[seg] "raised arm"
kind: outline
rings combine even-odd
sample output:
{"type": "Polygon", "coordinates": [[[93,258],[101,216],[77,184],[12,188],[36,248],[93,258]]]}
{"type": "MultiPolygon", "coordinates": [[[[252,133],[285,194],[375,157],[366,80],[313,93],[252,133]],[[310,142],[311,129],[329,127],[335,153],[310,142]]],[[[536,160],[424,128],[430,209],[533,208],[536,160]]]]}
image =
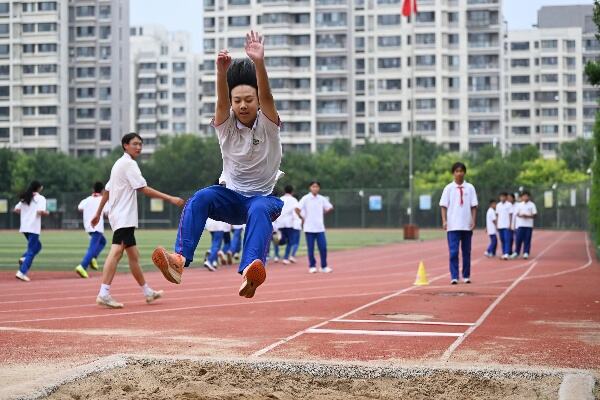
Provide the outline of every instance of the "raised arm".
{"type": "Polygon", "coordinates": [[[229,94],[229,89],[227,81],[227,71],[233,60],[226,49],[219,51],[216,62],[217,68],[216,82],[217,90],[217,101],[214,119],[214,125],[216,126],[220,125],[229,118],[231,105],[229,94]]]}
{"type": "Polygon", "coordinates": [[[257,32],[252,31],[246,35],[246,44],[245,49],[248,56],[255,64],[258,89],[258,93],[260,108],[265,116],[274,123],[279,123],[279,118],[271,91],[265,64],[264,55],[264,37],[259,35],[257,32]]]}

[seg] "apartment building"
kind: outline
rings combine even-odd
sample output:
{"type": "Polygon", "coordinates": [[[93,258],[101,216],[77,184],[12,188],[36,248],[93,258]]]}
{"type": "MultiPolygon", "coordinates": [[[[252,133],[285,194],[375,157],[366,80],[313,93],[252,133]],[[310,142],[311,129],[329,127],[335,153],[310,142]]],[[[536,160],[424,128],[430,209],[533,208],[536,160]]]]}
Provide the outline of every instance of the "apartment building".
{"type": "Polygon", "coordinates": [[[158,136],[185,133],[198,132],[199,113],[201,100],[198,90],[201,84],[199,80],[199,56],[192,53],[190,35],[186,32],[169,32],[161,26],[148,25],[130,28],[131,78],[130,82],[131,102],[131,130],[139,133],[144,140],[145,150],[149,155],[156,148],[158,136]]]}
{"type": "Polygon", "coordinates": [[[284,147],[313,151],[338,138],[344,138],[358,144],[371,140],[394,142],[402,141],[411,134],[424,137],[456,150],[465,150],[502,140],[501,98],[500,94],[502,42],[501,0],[419,0],[419,12],[413,24],[400,16],[401,0],[292,0],[204,0],[204,56],[202,82],[203,102],[201,128],[206,129],[206,123],[214,109],[215,96],[214,79],[214,57],[219,48],[229,48],[234,56],[243,56],[244,33],[253,27],[265,35],[267,48],[267,63],[274,95],[283,121],[282,135],[284,147]]]}
{"type": "Polygon", "coordinates": [[[128,56],[128,0],[70,0],[66,1],[0,1],[0,145],[32,152],[41,149],[66,152],[79,156],[103,156],[118,144],[120,137],[129,127],[129,101],[127,60],[128,56]]]}

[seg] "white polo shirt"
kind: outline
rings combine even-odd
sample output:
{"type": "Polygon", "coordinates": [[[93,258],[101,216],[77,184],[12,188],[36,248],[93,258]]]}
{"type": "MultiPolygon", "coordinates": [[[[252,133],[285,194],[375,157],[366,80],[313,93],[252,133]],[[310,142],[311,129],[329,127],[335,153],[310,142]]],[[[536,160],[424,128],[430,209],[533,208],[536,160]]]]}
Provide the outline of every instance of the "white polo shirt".
{"type": "Polygon", "coordinates": [[[516,219],[516,228],[522,227],[533,228],[534,226],[534,218],[523,218],[524,215],[533,216],[537,215],[537,209],[534,203],[530,201],[526,202],[519,202],[516,211],[517,216],[516,219]]]}
{"type": "Polygon", "coordinates": [[[126,152],[121,158],[117,160],[112,168],[109,181],[106,185],[106,189],[109,193],[109,199],[108,203],[109,211],[108,217],[113,231],[127,227],[138,227],[137,190],[147,186],[147,182],[142,175],[138,165],[126,152]]]}
{"type": "Polygon", "coordinates": [[[221,222],[210,218],[208,218],[205,225],[205,229],[210,232],[222,231],[220,230],[222,229],[221,222]]]}
{"type": "Polygon", "coordinates": [[[491,207],[487,209],[486,218],[486,227],[488,235],[496,235],[497,233],[497,229],[495,223],[495,222],[497,218],[496,211],[491,207]]]}
{"type": "Polygon", "coordinates": [[[240,123],[235,116],[234,112],[230,109],[230,117],[218,126],[213,125],[216,129],[223,160],[223,170],[220,180],[226,182],[226,187],[246,196],[269,195],[273,192],[278,177],[283,174],[279,169],[281,163],[282,149],[279,132],[281,126],[271,121],[259,110],[253,127],[249,128],[240,123]]]}
{"type": "Polygon", "coordinates": [[[28,233],[41,234],[41,217],[38,213],[38,211],[46,211],[46,198],[38,193],[34,193],[33,197],[29,205],[22,201],[21,201],[15,206],[15,210],[20,210],[20,228],[19,232],[24,233],[28,233]]]}
{"type": "Polygon", "coordinates": [[[102,212],[98,224],[94,227],[91,226],[91,221],[95,215],[102,198],[102,194],[95,193],[90,196],[84,199],[80,202],[78,206],[78,210],[83,211],[83,218],[84,228],[86,232],[90,233],[97,232],[104,233],[104,212],[102,212]]]}
{"type": "Polygon", "coordinates": [[[498,229],[509,229],[511,225],[511,219],[510,215],[513,211],[513,205],[507,201],[502,202],[498,202],[496,208],[496,212],[498,216],[497,225],[498,229]]]}
{"type": "Polygon", "coordinates": [[[308,233],[319,233],[325,231],[324,218],[324,213],[334,208],[327,198],[319,194],[315,196],[311,193],[308,193],[300,199],[298,206],[304,218],[304,231],[308,233]]]}
{"type": "Polygon", "coordinates": [[[459,186],[454,180],[444,188],[440,201],[439,206],[447,208],[447,231],[466,231],[471,230],[470,226],[472,222],[471,208],[479,206],[476,193],[474,186],[465,181],[459,186]],[[462,204],[461,201],[461,186],[462,188],[462,204]]]}
{"type": "Polygon", "coordinates": [[[296,208],[299,208],[299,202],[294,196],[289,194],[285,194],[279,198],[284,202],[280,217],[277,219],[278,227],[281,228],[292,228],[296,229],[295,226],[298,226],[299,221],[301,227],[301,221],[295,211],[296,208]]]}

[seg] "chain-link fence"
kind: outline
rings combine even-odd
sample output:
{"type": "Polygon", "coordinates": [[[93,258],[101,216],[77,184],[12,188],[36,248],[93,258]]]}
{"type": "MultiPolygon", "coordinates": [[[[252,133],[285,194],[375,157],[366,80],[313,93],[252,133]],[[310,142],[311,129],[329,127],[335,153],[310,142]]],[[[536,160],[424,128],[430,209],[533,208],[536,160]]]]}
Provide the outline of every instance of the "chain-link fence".
{"type": "MultiPolygon", "coordinates": [[[[324,190],[322,194],[329,197],[335,207],[335,211],[326,216],[326,225],[331,228],[398,228],[409,222],[409,189],[345,189],[343,190],[324,190]]],[[[536,228],[571,229],[583,230],[588,228],[588,205],[590,193],[590,184],[562,185],[543,188],[528,188],[538,209],[538,215],[535,221],[536,228]]],[[[77,209],[77,204],[90,193],[64,193],[57,196],[47,195],[51,215],[43,220],[44,229],[82,229],[81,215],[77,209]]],[[[139,195],[138,199],[139,213],[140,228],[174,228],[178,224],[180,211],[171,205],[139,195]]],[[[433,191],[416,191],[413,200],[414,223],[424,228],[441,226],[441,219],[438,203],[443,188],[433,191]]],[[[14,195],[0,194],[0,229],[18,229],[19,216],[11,212],[17,200],[14,195]]],[[[477,220],[479,228],[485,225],[485,213],[490,199],[497,198],[497,191],[477,190],[480,205],[477,220]]],[[[190,197],[192,192],[178,193],[184,198],[190,197]]]]}

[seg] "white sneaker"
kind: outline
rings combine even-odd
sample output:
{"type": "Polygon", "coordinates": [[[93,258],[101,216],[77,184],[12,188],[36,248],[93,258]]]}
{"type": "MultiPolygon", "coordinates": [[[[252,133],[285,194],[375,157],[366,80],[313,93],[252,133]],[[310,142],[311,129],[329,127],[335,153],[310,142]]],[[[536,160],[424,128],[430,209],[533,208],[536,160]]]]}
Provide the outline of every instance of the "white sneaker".
{"type": "Polygon", "coordinates": [[[161,298],[164,292],[163,290],[156,291],[152,289],[151,288],[151,293],[147,295],[145,295],[146,301],[149,304],[158,299],[161,298]]]}
{"type": "Polygon", "coordinates": [[[454,285],[458,284],[458,280],[456,279],[452,279],[450,283],[452,284],[450,285],[454,285]]]}
{"type": "Polygon", "coordinates": [[[490,258],[494,256],[490,253],[486,252],[484,252],[484,256],[490,258]]]}
{"type": "Polygon", "coordinates": [[[215,272],[217,270],[210,264],[211,263],[207,261],[205,262],[204,262],[203,266],[208,270],[211,272],[215,272]]]}
{"type": "Polygon", "coordinates": [[[468,284],[472,283],[471,282],[470,278],[465,278],[463,279],[464,283],[468,284]]]}
{"type": "Polygon", "coordinates": [[[290,255],[289,260],[291,263],[296,263],[297,261],[297,259],[295,257],[291,256],[290,255]]]}
{"type": "Polygon", "coordinates": [[[17,271],[16,275],[14,276],[18,279],[25,282],[30,282],[30,278],[26,275],[22,273],[20,272],[22,271],[17,271]]]}
{"type": "Polygon", "coordinates": [[[323,273],[330,273],[334,271],[329,267],[324,267],[326,268],[321,268],[320,272],[321,271],[323,273]]]}
{"type": "Polygon", "coordinates": [[[316,267],[313,267],[309,268],[309,273],[311,273],[312,274],[317,272],[317,271],[316,267]]]}
{"type": "Polygon", "coordinates": [[[227,264],[227,259],[225,254],[223,251],[219,250],[217,254],[218,260],[221,265],[223,265],[227,264]]]}
{"type": "Polygon", "coordinates": [[[510,259],[515,259],[519,256],[518,255],[516,252],[511,254],[510,259]]]}
{"type": "Polygon", "coordinates": [[[528,259],[529,258],[529,254],[528,253],[524,253],[523,255],[523,259],[528,259]]]}
{"type": "Polygon", "coordinates": [[[112,298],[109,293],[109,295],[103,296],[98,295],[96,300],[96,304],[105,306],[109,308],[115,308],[113,309],[123,308],[123,304],[118,302],[112,298]]]}
{"type": "Polygon", "coordinates": [[[274,263],[278,263],[279,261],[279,257],[274,257],[273,260],[274,263]]]}
{"type": "Polygon", "coordinates": [[[287,265],[291,264],[290,260],[286,259],[285,259],[281,262],[286,265],[287,265]]]}
{"type": "Polygon", "coordinates": [[[507,260],[509,259],[509,255],[507,254],[503,254],[502,257],[503,260],[507,260]]]}

